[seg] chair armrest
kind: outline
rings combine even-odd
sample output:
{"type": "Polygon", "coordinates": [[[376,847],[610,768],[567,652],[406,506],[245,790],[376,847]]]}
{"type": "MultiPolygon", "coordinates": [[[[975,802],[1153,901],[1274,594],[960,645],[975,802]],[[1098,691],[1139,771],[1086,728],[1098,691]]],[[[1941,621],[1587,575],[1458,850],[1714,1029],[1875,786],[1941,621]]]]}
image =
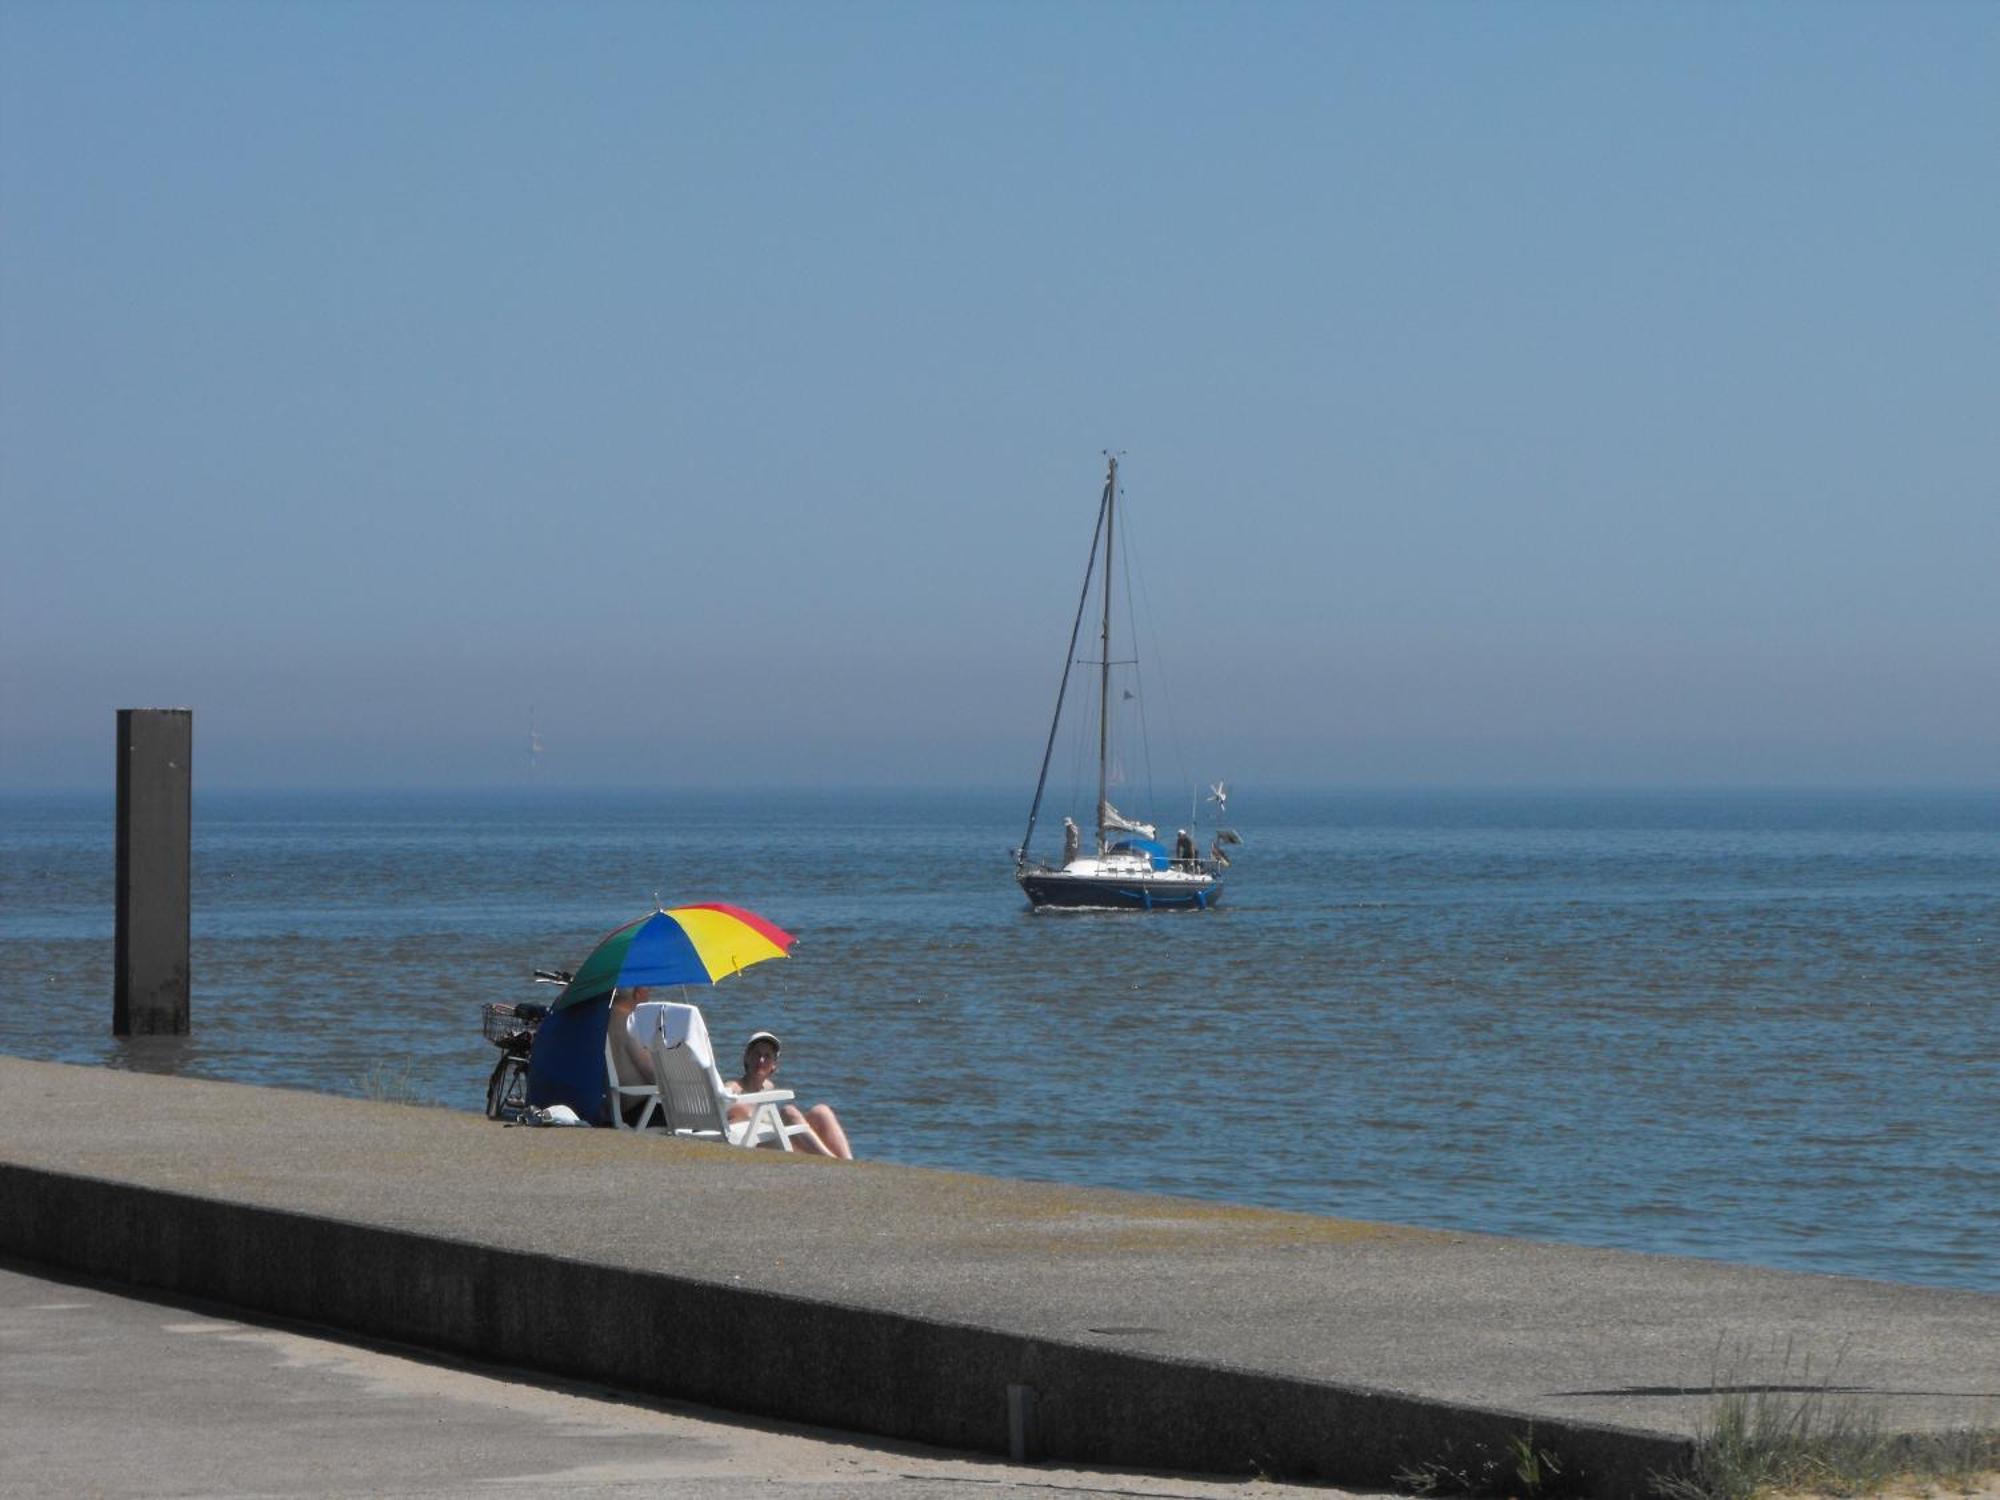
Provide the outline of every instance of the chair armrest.
{"type": "Polygon", "coordinates": [[[728,1102],[734,1104],[740,1103],[755,1104],[782,1102],[789,1102],[795,1099],[795,1092],[788,1089],[776,1089],[750,1093],[741,1093],[728,1096],[728,1102]]]}

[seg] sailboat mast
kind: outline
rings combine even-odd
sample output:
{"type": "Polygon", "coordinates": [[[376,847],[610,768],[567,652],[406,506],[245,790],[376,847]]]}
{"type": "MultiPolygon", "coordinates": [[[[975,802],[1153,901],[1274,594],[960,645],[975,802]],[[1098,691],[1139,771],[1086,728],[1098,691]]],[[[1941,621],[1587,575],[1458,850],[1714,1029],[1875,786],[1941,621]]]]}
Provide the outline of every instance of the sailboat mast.
{"type": "Polygon", "coordinates": [[[1072,668],[1075,663],[1082,619],[1088,607],[1088,598],[1098,557],[1098,546],[1105,522],[1104,506],[1101,502],[1093,532],[1091,545],[1060,681],[1055,710],[1050,727],[1026,830],[1021,846],[1016,852],[1017,868],[1025,867],[1045,789],[1056,736],[1060,724],[1072,668]]]}
{"type": "Polygon", "coordinates": [[[1115,503],[1117,464],[1115,456],[1110,456],[1103,506],[1105,517],[1103,587],[1104,602],[1101,637],[1099,765],[1097,808],[1098,852],[1104,854],[1107,844],[1106,808],[1109,747],[1112,594],[1115,503]]]}

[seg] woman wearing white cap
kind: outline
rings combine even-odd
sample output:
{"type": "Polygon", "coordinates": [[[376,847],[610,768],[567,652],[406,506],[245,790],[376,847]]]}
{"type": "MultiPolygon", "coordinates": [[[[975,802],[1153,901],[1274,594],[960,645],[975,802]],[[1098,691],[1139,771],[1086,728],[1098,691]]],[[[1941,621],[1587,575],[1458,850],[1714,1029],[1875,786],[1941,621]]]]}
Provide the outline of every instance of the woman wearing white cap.
{"type": "MultiPolygon", "coordinates": [[[[794,1143],[810,1153],[851,1160],[853,1153],[843,1128],[829,1105],[819,1104],[802,1113],[794,1104],[784,1104],[781,1113],[788,1124],[807,1126],[806,1130],[793,1137],[794,1143]]],[[[750,1038],[744,1050],[742,1076],[725,1084],[731,1093],[754,1093],[770,1089],[777,1069],[780,1044],[776,1035],[768,1031],[759,1031],[750,1038]]],[[[751,1112],[746,1105],[731,1109],[731,1119],[748,1118],[751,1112]]]]}

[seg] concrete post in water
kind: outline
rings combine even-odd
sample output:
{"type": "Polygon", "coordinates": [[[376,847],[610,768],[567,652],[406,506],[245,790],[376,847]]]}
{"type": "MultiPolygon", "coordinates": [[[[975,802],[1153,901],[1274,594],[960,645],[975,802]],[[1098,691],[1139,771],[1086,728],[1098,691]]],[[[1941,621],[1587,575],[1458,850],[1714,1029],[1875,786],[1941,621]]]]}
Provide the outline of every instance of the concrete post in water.
{"type": "Polygon", "coordinates": [[[113,1033],[117,1036],[189,1033],[190,1027],[190,968],[191,708],[117,710],[116,915],[113,1033]]]}

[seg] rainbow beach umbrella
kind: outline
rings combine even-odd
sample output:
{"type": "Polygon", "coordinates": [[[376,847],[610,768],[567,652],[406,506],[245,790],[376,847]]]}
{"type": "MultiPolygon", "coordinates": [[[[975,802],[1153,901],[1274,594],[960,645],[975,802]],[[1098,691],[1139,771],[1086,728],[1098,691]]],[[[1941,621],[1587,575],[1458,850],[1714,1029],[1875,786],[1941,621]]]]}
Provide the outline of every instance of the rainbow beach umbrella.
{"type": "Polygon", "coordinates": [[[786,956],[796,937],[750,911],[722,903],[698,903],[650,913],[607,934],[585,960],[551,1008],[557,1012],[605,997],[615,989],[660,986],[710,985],[756,963],[786,956]]]}

